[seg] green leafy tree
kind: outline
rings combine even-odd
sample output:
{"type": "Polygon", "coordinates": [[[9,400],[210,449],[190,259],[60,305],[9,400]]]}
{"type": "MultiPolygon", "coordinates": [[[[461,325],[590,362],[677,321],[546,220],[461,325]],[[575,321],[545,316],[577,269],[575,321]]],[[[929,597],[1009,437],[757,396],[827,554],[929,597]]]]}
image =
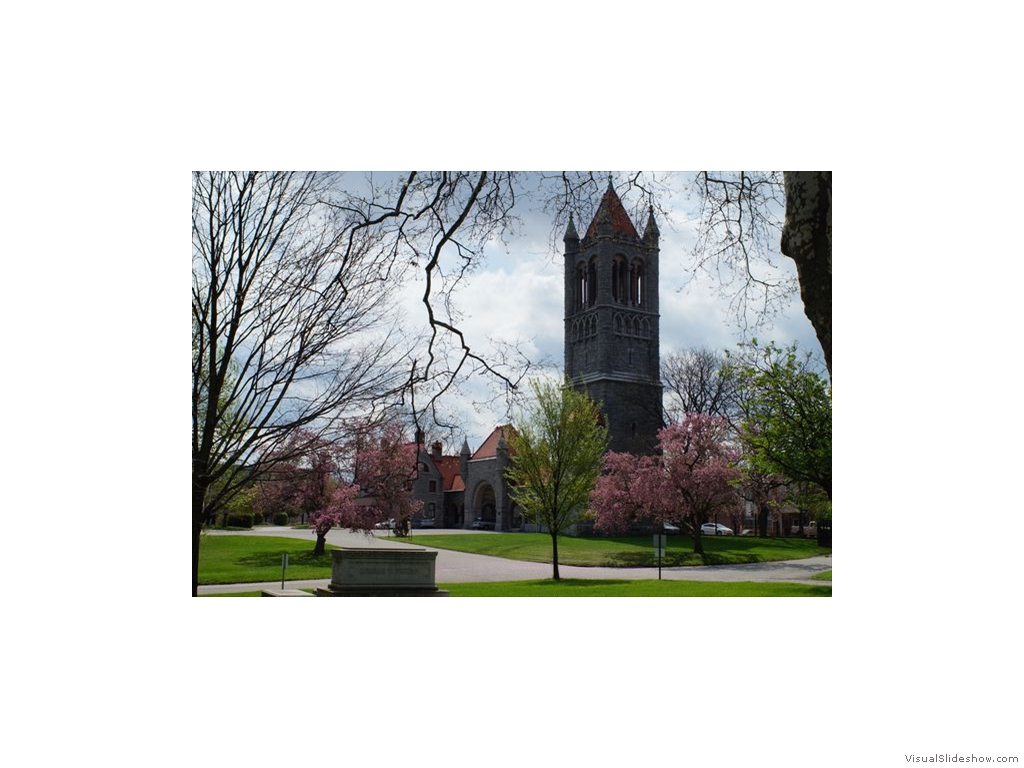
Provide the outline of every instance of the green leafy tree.
{"type": "Polygon", "coordinates": [[[811,354],[799,354],[796,343],[784,349],[771,344],[761,348],[756,341],[741,347],[740,354],[733,358],[733,372],[737,379],[737,395],[743,416],[741,430],[745,459],[755,470],[765,474],[779,474],[792,481],[808,483],[820,488],[831,502],[832,483],[831,469],[832,403],[831,386],[828,380],[816,371],[811,354]]]}
{"type": "Polygon", "coordinates": [[[805,535],[805,524],[811,521],[827,521],[831,519],[831,503],[826,495],[819,487],[805,483],[795,483],[789,487],[786,500],[796,509],[799,515],[796,533],[801,536],[805,535]]]}
{"type": "Polygon", "coordinates": [[[608,429],[601,424],[599,408],[589,396],[566,385],[532,382],[534,400],[530,414],[510,431],[509,441],[511,465],[507,472],[513,499],[523,510],[526,517],[546,527],[552,539],[552,579],[559,580],[558,537],[581,518],[601,469],[608,440],[608,429]]]}

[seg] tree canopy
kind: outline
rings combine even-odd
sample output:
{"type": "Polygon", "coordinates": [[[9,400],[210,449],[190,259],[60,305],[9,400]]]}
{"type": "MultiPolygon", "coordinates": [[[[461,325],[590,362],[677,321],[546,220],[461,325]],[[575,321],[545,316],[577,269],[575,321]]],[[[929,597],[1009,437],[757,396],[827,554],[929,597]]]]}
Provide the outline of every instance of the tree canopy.
{"type": "Polygon", "coordinates": [[[729,418],[734,416],[736,407],[734,392],[735,384],[734,379],[729,373],[726,359],[722,353],[706,347],[700,347],[669,354],[661,363],[661,376],[664,389],[666,420],[679,423],[689,413],[701,413],[729,418]]]}
{"type": "Polygon", "coordinates": [[[559,580],[557,538],[580,519],[600,471],[608,440],[608,429],[601,424],[599,407],[589,396],[572,388],[567,381],[563,386],[548,382],[541,383],[534,381],[532,385],[533,399],[529,416],[513,426],[509,439],[511,465],[507,472],[512,498],[522,507],[524,516],[546,527],[552,539],[553,578],[559,580]]]}
{"type": "Polygon", "coordinates": [[[696,553],[703,553],[700,526],[718,510],[735,505],[738,499],[734,486],[740,474],[737,468],[738,451],[730,440],[728,424],[721,417],[691,412],[678,424],[668,426],[659,432],[658,449],[653,457],[611,453],[605,459],[605,472],[598,480],[590,502],[596,514],[598,527],[609,532],[621,532],[638,523],[670,523],[690,533],[696,553]]]}
{"type": "Polygon", "coordinates": [[[745,460],[757,471],[765,475],[779,474],[790,480],[815,484],[831,499],[832,485],[831,439],[832,435],[832,403],[831,386],[827,379],[816,371],[810,354],[799,355],[796,344],[781,349],[773,343],[763,348],[755,342],[741,346],[739,354],[731,357],[732,368],[736,377],[736,393],[742,415],[741,432],[745,460]]]}

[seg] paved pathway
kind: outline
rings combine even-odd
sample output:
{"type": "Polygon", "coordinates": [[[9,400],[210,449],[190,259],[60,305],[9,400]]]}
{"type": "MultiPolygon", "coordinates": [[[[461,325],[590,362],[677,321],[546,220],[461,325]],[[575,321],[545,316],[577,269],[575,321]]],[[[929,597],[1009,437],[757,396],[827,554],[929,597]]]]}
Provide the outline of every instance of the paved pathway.
{"type": "MultiPolygon", "coordinates": [[[[791,581],[816,584],[827,583],[808,580],[815,574],[832,568],[831,554],[798,560],[736,565],[676,567],[662,569],[662,579],[704,581],[791,581]]],[[[436,562],[436,582],[445,583],[527,580],[551,578],[551,565],[445,550],[435,550],[439,553],[436,562]]],[[[327,536],[327,542],[337,546],[360,547],[399,547],[416,546],[415,536],[433,533],[429,530],[413,531],[409,541],[401,542],[379,531],[371,535],[333,529],[327,536]]],[[[614,568],[559,565],[561,578],[586,579],[658,579],[658,568],[614,568]]],[[[235,532],[210,531],[208,535],[263,535],[305,539],[314,542],[315,536],[311,531],[274,527],[260,527],[251,531],[235,532]]],[[[216,594],[259,590],[263,588],[281,588],[279,582],[207,586],[198,587],[199,594],[216,594]]],[[[330,579],[304,581],[285,581],[287,588],[303,588],[326,587],[330,579]]],[[[445,529],[444,534],[461,532],[445,529]]]]}

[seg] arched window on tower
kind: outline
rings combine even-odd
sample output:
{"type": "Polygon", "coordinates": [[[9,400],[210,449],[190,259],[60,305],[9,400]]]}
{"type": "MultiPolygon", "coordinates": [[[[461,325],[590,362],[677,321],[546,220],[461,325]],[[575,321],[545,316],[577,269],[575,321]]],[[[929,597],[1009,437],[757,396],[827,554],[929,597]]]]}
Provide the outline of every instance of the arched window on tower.
{"type": "Polygon", "coordinates": [[[597,259],[594,257],[590,259],[588,268],[586,281],[587,293],[587,307],[592,306],[596,303],[598,279],[597,278],[597,259]]]}
{"type": "Polygon", "coordinates": [[[613,301],[618,303],[627,304],[629,300],[628,266],[625,257],[617,254],[612,261],[612,291],[613,301]]]}
{"type": "Polygon", "coordinates": [[[644,306],[646,302],[644,301],[645,291],[645,279],[644,266],[643,262],[639,260],[635,260],[632,264],[630,271],[630,297],[631,301],[634,306],[644,306]]]}
{"type": "Polygon", "coordinates": [[[576,267],[574,286],[574,305],[577,310],[584,309],[587,296],[587,269],[585,263],[581,262],[576,267]]]}

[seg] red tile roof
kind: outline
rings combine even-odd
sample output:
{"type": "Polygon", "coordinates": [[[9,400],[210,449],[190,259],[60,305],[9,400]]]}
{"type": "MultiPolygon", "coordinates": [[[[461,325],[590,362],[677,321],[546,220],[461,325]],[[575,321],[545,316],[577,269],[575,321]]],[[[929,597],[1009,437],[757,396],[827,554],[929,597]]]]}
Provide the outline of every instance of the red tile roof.
{"type": "Polygon", "coordinates": [[[472,460],[487,458],[491,458],[496,456],[497,444],[503,435],[507,441],[512,429],[511,425],[500,425],[494,429],[481,445],[479,449],[471,456],[472,460]],[[509,430],[508,434],[504,430],[509,430]]]}
{"type": "Polygon", "coordinates": [[[625,210],[619,197],[613,189],[609,188],[603,196],[596,213],[587,230],[585,238],[591,238],[597,235],[602,224],[606,222],[610,225],[611,233],[615,235],[638,238],[638,234],[628,214],[625,210]]]}
{"type": "Polygon", "coordinates": [[[464,489],[464,484],[460,474],[460,456],[441,456],[440,458],[432,457],[434,463],[442,477],[443,483],[443,490],[447,491],[452,490],[460,490],[464,489]]]}

